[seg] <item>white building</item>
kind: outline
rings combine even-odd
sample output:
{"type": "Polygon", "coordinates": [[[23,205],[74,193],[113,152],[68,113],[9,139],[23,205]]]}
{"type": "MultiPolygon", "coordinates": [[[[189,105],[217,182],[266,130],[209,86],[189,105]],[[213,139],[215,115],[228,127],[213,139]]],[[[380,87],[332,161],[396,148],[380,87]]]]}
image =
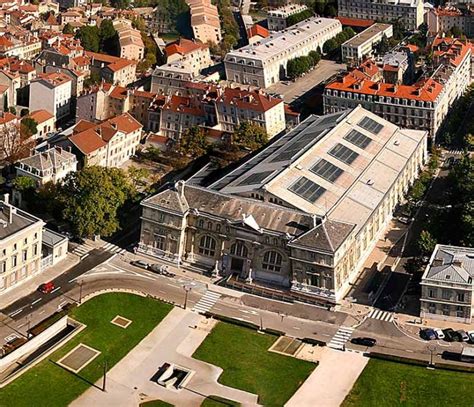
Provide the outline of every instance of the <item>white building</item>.
{"type": "Polygon", "coordinates": [[[422,293],[421,296],[421,307],[420,316],[423,317],[448,321],[466,323],[471,323],[473,320],[474,308],[474,248],[470,248],[442,245],[437,244],[435,248],[421,280],[422,293]]]}
{"type": "Polygon", "coordinates": [[[283,288],[293,294],[332,303],[339,302],[356,279],[363,264],[391,220],[393,211],[417,176],[427,156],[427,132],[402,129],[359,107],[349,111],[321,117],[311,116],[285,135],[270,143],[267,147],[207,188],[189,186],[182,182],[142,202],[143,210],[139,250],[154,256],[165,256],[179,262],[197,263],[202,266],[218,270],[223,276],[238,277],[239,282],[262,282],[283,288]]]}
{"type": "Polygon", "coordinates": [[[181,38],[179,40],[166,46],[165,51],[168,64],[175,64],[187,67],[195,76],[199,75],[201,70],[213,65],[210,54],[209,46],[200,42],[193,41],[181,38]]]}
{"type": "Polygon", "coordinates": [[[301,56],[308,55],[310,51],[321,49],[326,41],[336,36],[342,29],[341,23],[335,19],[315,17],[294,25],[286,30],[275,33],[257,43],[229,52],[224,58],[226,77],[230,81],[266,88],[280,81],[286,74],[286,67],[288,60],[301,56]]]}
{"type": "Polygon", "coordinates": [[[71,113],[71,105],[72,81],[70,77],[63,73],[55,73],[41,74],[31,82],[30,89],[29,111],[41,110],[45,110],[54,115],[56,121],[66,117],[71,113]]]}
{"type": "Polygon", "coordinates": [[[365,56],[372,56],[374,46],[382,41],[384,37],[389,38],[393,36],[393,26],[389,24],[376,23],[342,44],[341,48],[343,61],[352,64],[359,64],[365,56]]]}
{"type": "Polygon", "coordinates": [[[423,0],[338,0],[338,16],[351,18],[390,22],[395,21],[400,21],[407,30],[416,30],[424,21],[424,4],[423,0]]]}
{"type": "Polygon", "coordinates": [[[296,4],[291,4],[275,9],[267,11],[267,22],[268,30],[273,31],[279,31],[287,28],[287,20],[289,16],[297,14],[308,9],[306,5],[296,4]]]}

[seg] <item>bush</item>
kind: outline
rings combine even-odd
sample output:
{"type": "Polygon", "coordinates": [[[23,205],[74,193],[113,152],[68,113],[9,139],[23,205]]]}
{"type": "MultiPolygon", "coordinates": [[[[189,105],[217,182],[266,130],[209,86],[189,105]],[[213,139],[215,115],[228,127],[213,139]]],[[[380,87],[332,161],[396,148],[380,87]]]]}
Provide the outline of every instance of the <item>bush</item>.
{"type": "Polygon", "coordinates": [[[286,21],[287,22],[287,26],[291,26],[309,18],[313,17],[313,13],[308,9],[307,9],[295,14],[294,14],[288,17],[286,21]]]}

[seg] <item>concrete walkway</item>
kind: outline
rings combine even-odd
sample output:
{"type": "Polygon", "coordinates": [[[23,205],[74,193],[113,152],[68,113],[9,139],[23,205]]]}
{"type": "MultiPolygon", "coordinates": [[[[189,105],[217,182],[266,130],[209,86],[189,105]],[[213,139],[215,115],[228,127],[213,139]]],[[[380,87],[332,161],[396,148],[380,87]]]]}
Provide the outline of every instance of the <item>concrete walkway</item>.
{"type": "Polygon", "coordinates": [[[322,352],[318,367],[314,371],[287,403],[286,407],[301,407],[305,406],[318,407],[336,407],[340,406],[368,362],[368,358],[359,353],[351,352],[344,352],[325,347],[322,352]]]}
{"type": "MultiPolygon", "coordinates": [[[[194,359],[190,357],[212,329],[213,323],[198,314],[175,307],[168,315],[147,337],[115,366],[110,370],[107,376],[107,391],[103,392],[92,387],[70,405],[74,407],[105,406],[138,406],[140,402],[157,399],[179,406],[199,406],[205,397],[211,395],[216,395],[239,402],[243,405],[249,406],[257,404],[257,395],[221,385],[216,381],[222,372],[221,368],[194,359]],[[165,362],[179,365],[195,372],[182,390],[169,390],[150,380],[157,371],[165,362]]],[[[102,379],[96,384],[101,385],[102,379]]]]}

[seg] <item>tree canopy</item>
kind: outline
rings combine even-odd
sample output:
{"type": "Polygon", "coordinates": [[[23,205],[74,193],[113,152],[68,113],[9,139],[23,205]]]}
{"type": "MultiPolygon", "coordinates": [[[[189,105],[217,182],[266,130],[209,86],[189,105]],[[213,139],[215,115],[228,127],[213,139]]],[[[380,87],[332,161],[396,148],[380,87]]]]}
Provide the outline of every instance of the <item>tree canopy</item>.
{"type": "Polygon", "coordinates": [[[180,154],[189,156],[194,157],[198,157],[206,153],[209,147],[209,143],[208,143],[204,129],[197,126],[193,126],[182,133],[180,139],[177,144],[176,149],[180,154]]]}
{"type": "Polygon", "coordinates": [[[268,136],[264,128],[254,123],[246,121],[241,123],[236,129],[233,135],[233,141],[236,145],[240,147],[249,149],[253,151],[258,149],[268,142],[268,136]]]}
{"type": "Polygon", "coordinates": [[[85,50],[93,52],[98,52],[100,47],[99,28],[96,26],[84,25],[77,30],[75,37],[80,40],[82,46],[85,50]]]}

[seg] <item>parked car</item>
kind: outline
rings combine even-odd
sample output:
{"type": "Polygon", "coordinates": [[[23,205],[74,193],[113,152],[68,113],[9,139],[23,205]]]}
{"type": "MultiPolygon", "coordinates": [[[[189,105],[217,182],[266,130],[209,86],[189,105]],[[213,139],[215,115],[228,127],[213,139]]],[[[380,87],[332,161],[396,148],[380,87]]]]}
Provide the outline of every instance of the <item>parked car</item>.
{"type": "Polygon", "coordinates": [[[470,342],[473,343],[474,343],[474,330],[472,331],[468,331],[467,333],[470,339],[470,342]]]}
{"type": "Polygon", "coordinates": [[[55,286],[53,282],[52,281],[50,282],[45,283],[41,284],[38,288],[38,291],[44,294],[47,294],[52,292],[55,288],[55,286]]]}
{"type": "Polygon", "coordinates": [[[469,336],[466,331],[462,330],[457,330],[456,332],[459,334],[463,342],[468,342],[469,340],[469,336]]]}
{"type": "Polygon", "coordinates": [[[413,218],[411,218],[404,216],[400,216],[396,219],[398,219],[398,221],[402,223],[407,225],[411,223],[413,220],[413,218]]]}
{"type": "Polygon", "coordinates": [[[444,339],[445,337],[445,336],[443,332],[440,328],[433,328],[433,332],[434,331],[437,338],[438,339],[444,339]]]}
{"type": "Polygon", "coordinates": [[[376,339],[365,337],[357,337],[352,339],[351,338],[351,343],[355,344],[369,347],[373,347],[376,343],[376,339]]]}
{"type": "Polygon", "coordinates": [[[445,335],[445,340],[449,342],[458,342],[462,341],[462,340],[461,336],[457,332],[450,328],[446,328],[448,329],[444,329],[443,332],[445,335]]]}
{"type": "Polygon", "coordinates": [[[130,264],[136,267],[142,268],[146,270],[150,269],[149,268],[149,264],[146,262],[142,260],[134,260],[136,261],[132,261],[130,264]]]}
{"type": "Polygon", "coordinates": [[[169,271],[169,266],[161,264],[156,263],[151,265],[150,264],[149,269],[152,271],[158,274],[168,277],[175,277],[175,274],[169,271]]]}
{"type": "Polygon", "coordinates": [[[420,337],[425,340],[433,340],[438,339],[434,330],[430,328],[420,329],[420,337]]]}

